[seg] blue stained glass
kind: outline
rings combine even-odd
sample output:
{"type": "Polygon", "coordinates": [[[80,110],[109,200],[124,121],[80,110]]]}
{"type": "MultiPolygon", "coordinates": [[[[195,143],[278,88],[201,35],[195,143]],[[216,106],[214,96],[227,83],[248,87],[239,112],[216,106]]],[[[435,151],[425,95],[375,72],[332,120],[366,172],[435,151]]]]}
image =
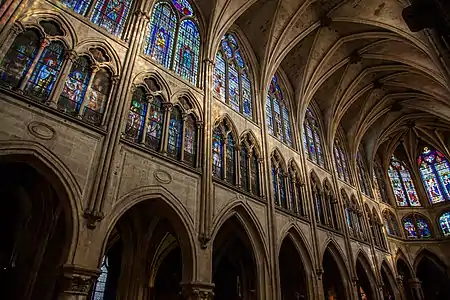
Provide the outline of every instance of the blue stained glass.
{"type": "Polygon", "coordinates": [[[235,170],[236,166],[235,155],[235,145],[234,140],[231,134],[228,134],[227,142],[226,155],[227,162],[226,167],[226,181],[232,184],[235,184],[235,170]]]}
{"type": "Polygon", "coordinates": [[[286,190],[285,186],[285,182],[283,172],[280,168],[278,171],[278,178],[280,194],[280,198],[281,206],[285,208],[287,208],[286,190]]]}
{"type": "Polygon", "coordinates": [[[266,100],[266,121],[268,128],[269,133],[272,134],[274,133],[273,119],[271,101],[272,103],[270,95],[267,95],[266,100]]]}
{"type": "Polygon", "coordinates": [[[442,214],[439,219],[439,223],[441,230],[445,237],[450,236],[450,212],[445,212],[447,213],[442,214]]]}
{"type": "Polygon", "coordinates": [[[242,84],[242,92],[243,108],[243,112],[245,116],[251,118],[253,114],[252,107],[252,100],[251,83],[247,76],[248,75],[244,72],[241,76],[242,84]]]}
{"type": "Polygon", "coordinates": [[[403,221],[404,228],[406,231],[408,239],[409,238],[417,238],[417,233],[416,228],[412,219],[408,218],[405,218],[403,221]]]}
{"type": "Polygon", "coordinates": [[[188,81],[195,85],[197,82],[198,67],[198,63],[200,47],[200,37],[197,25],[193,21],[188,19],[189,20],[183,20],[180,24],[177,43],[175,58],[175,72],[188,81]]]}
{"type": "Polygon", "coordinates": [[[186,0],[172,0],[173,5],[174,5],[179,12],[186,16],[193,16],[193,11],[192,7],[188,1],[186,0]]]}
{"type": "Polygon", "coordinates": [[[45,48],[27,84],[25,89],[27,93],[33,96],[44,99],[48,98],[53,88],[60,71],[63,60],[64,49],[62,43],[58,41],[53,41],[45,48]]]}
{"type": "Polygon", "coordinates": [[[77,13],[84,16],[91,2],[91,0],[62,0],[62,2],[63,4],[77,13]]]}
{"type": "Polygon", "coordinates": [[[63,111],[66,113],[76,113],[79,111],[81,103],[84,99],[91,76],[91,64],[88,58],[84,57],[80,57],[72,66],[71,70],[64,84],[63,90],[60,97],[58,104],[58,109],[63,111]]]}
{"type": "Polygon", "coordinates": [[[417,194],[409,172],[409,171],[402,166],[400,170],[400,175],[402,179],[408,198],[409,202],[411,206],[420,206],[420,202],[419,202],[417,194]]]}
{"type": "Polygon", "coordinates": [[[148,28],[148,34],[146,40],[146,44],[144,52],[145,54],[150,56],[158,62],[168,68],[170,67],[173,50],[175,33],[176,31],[177,19],[175,14],[170,6],[164,3],[160,3],[155,6],[148,28]]]}
{"type": "Polygon", "coordinates": [[[285,130],[284,129],[285,141],[289,146],[292,146],[292,136],[290,123],[289,112],[285,105],[282,109],[282,110],[284,126],[285,130]]]}
{"type": "Polygon", "coordinates": [[[245,64],[241,56],[239,51],[236,51],[235,54],[235,59],[239,67],[242,69],[245,67],[245,64]]]}
{"type": "Polygon", "coordinates": [[[138,88],[133,94],[127,121],[125,132],[125,136],[135,142],[140,142],[145,122],[146,113],[147,109],[147,103],[144,90],[142,88],[138,88]]]}
{"type": "Polygon", "coordinates": [[[226,36],[230,43],[231,43],[231,47],[234,49],[238,48],[238,43],[235,37],[233,37],[235,36],[231,34],[227,34],[226,36]]]}
{"type": "Polygon", "coordinates": [[[307,154],[308,154],[308,144],[306,134],[305,128],[304,127],[304,131],[302,137],[302,138],[304,153],[307,154]]]}
{"type": "Polygon", "coordinates": [[[228,59],[231,59],[233,57],[233,53],[232,49],[229,44],[227,40],[228,39],[223,39],[222,42],[222,48],[224,51],[224,52],[228,59]]]}
{"type": "Polygon", "coordinates": [[[316,145],[317,153],[317,162],[320,166],[324,167],[323,152],[322,154],[321,142],[319,134],[317,130],[317,128],[315,128],[314,133],[314,141],[316,145]]]}
{"type": "Polygon", "coordinates": [[[95,5],[94,11],[90,21],[104,28],[109,32],[117,36],[120,36],[125,26],[128,15],[132,2],[131,0],[98,0],[95,5]]]}
{"type": "Polygon", "coordinates": [[[186,120],[185,126],[184,147],[184,161],[191,165],[191,166],[195,166],[196,162],[197,142],[197,133],[196,122],[195,118],[191,115],[189,115],[186,120]]]}
{"type": "Polygon", "coordinates": [[[308,144],[309,148],[308,150],[310,155],[310,158],[315,162],[317,162],[315,145],[313,135],[313,131],[308,121],[306,124],[306,131],[308,140],[308,144]]]}
{"type": "Polygon", "coordinates": [[[214,82],[215,90],[216,94],[220,96],[221,101],[225,102],[226,96],[226,65],[222,55],[218,50],[216,57],[215,69],[214,82]]]}
{"type": "Polygon", "coordinates": [[[278,191],[278,181],[277,170],[274,165],[273,167],[272,165],[272,176],[273,190],[275,197],[275,203],[276,205],[280,205],[278,191]]]}
{"type": "Polygon", "coordinates": [[[340,153],[343,167],[345,179],[346,182],[350,182],[350,180],[349,169],[346,161],[346,157],[343,152],[341,148],[340,150],[340,153]]]}
{"type": "Polygon", "coordinates": [[[275,133],[277,137],[280,141],[283,141],[283,132],[282,121],[280,104],[277,98],[273,99],[273,115],[275,123],[275,133]]]}
{"type": "Polygon", "coordinates": [[[168,138],[167,152],[169,156],[176,159],[180,159],[182,148],[182,123],[181,112],[176,106],[172,111],[170,115],[169,125],[168,138]]]}
{"type": "Polygon", "coordinates": [[[260,193],[259,173],[259,166],[258,157],[257,157],[254,152],[251,158],[251,171],[250,169],[251,175],[251,192],[259,197],[260,193]]]}
{"type": "Polygon", "coordinates": [[[335,141],[334,151],[335,163],[337,172],[340,179],[344,179],[345,180],[342,164],[340,155],[339,150],[335,141]]]}
{"type": "Polygon", "coordinates": [[[216,128],[213,133],[213,145],[212,149],[213,159],[213,174],[215,177],[222,178],[223,156],[223,139],[222,134],[219,128],[216,128]]]}
{"type": "Polygon", "coordinates": [[[158,151],[161,143],[162,129],[163,124],[164,120],[164,117],[161,106],[161,98],[157,97],[153,100],[150,106],[149,118],[149,122],[147,130],[147,145],[151,148],[158,151]]]}
{"type": "Polygon", "coordinates": [[[418,218],[416,219],[417,223],[417,230],[419,234],[422,238],[431,238],[432,236],[432,234],[427,221],[424,219],[418,218]]]}
{"type": "Polygon", "coordinates": [[[249,180],[248,175],[249,177],[248,168],[248,153],[247,149],[245,145],[241,145],[241,149],[240,166],[240,170],[241,186],[244,190],[249,191],[250,186],[249,185],[249,180]]]}
{"type": "Polygon", "coordinates": [[[107,256],[106,255],[103,259],[101,269],[100,267],[101,272],[95,284],[93,293],[91,299],[92,300],[103,300],[107,281],[109,265],[108,260],[109,260],[107,256]]]}
{"type": "Polygon", "coordinates": [[[36,31],[28,30],[17,36],[12,45],[1,62],[0,67],[0,85],[16,88],[18,87],[32,64],[38,52],[40,44],[40,39],[36,31]]]}
{"type": "Polygon", "coordinates": [[[447,159],[438,151],[425,147],[423,153],[419,156],[418,161],[423,182],[427,191],[427,193],[432,204],[442,202],[450,199],[450,165],[447,159]]]}
{"type": "Polygon", "coordinates": [[[229,64],[228,75],[229,98],[231,106],[235,111],[239,112],[240,110],[240,103],[239,96],[240,98],[239,85],[239,77],[238,72],[235,65],[233,64],[229,64]]]}

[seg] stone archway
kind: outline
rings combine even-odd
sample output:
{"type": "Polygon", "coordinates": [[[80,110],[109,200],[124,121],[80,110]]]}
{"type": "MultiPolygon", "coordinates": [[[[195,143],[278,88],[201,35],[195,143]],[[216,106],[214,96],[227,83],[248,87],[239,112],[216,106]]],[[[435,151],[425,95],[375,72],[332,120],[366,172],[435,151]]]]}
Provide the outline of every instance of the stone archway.
{"type": "Polygon", "coordinates": [[[332,244],[328,246],[324,253],[322,263],[323,269],[322,282],[323,286],[324,296],[326,300],[342,300],[349,299],[348,294],[348,278],[345,273],[344,273],[346,269],[341,256],[335,246],[332,244]]]}
{"type": "Polygon", "coordinates": [[[281,300],[303,300],[308,299],[308,287],[307,276],[304,264],[300,255],[291,237],[287,236],[283,241],[279,253],[279,274],[280,278],[281,300]]]}
{"type": "Polygon", "coordinates": [[[383,289],[383,300],[391,300],[400,299],[399,291],[395,282],[395,278],[385,260],[383,262],[380,269],[383,289]]]}
{"type": "Polygon", "coordinates": [[[257,288],[258,284],[256,260],[252,245],[250,240],[242,225],[236,216],[232,216],[222,225],[215,238],[213,246],[213,270],[212,277],[215,285],[214,292],[214,300],[254,300],[258,299],[258,292],[257,288]]]}
{"type": "Polygon", "coordinates": [[[357,259],[356,264],[356,272],[358,280],[358,294],[360,300],[373,300],[377,299],[376,296],[376,292],[374,289],[375,278],[374,278],[372,270],[370,269],[370,265],[365,257],[360,254],[357,259]]]}
{"type": "Polygon", "coordinates": [[[190,242],[191,238],[180,217],[171,209],[164,199],[159,198],[140,201],[129,208],[117,219],[105,245],[105,249],[101,266],[102,273],[90,293],[102,296],[102,300],[124,299],[173,300],[183,299],[183,288],[182,283],[189,282],[191,278],[186,275],[192,272],[193,257],[190,242]]]}
{"type": "Polygon", "coordinates": [[[0,188],[2,192],[2,208],[0,212],[0,238],[2,242],[0,246],[0,276],[1,288],[4,299],[34,299],[38,300],[54,299],[62,288],[60,283],[62,268],[68,257],[72,238],[72,209],[63,185],[52,172],[36,157],[29,155],[5,155],[0,158],[0,188]]]}
{"type": "Polygon", "coordinates": [[[412,272],[410,268],[404,259],[400,257],[400,258],[397,259],[397,265],[398,281],[400,282],[403,293],[406,300],[416,300],[420,299],[414,292],[413,288],[411,284],[411,280],[414,278],[412,272]]]}
{"type": "Polygon", "coordinates": [[[420,281],[422,290],[424,295],[424,299],[429,300],[450,299],[450,278],[447,272],[447,267],[437,256],[427,250],[426,252],[419,256],[416,265],[416,276],[420,281]]]}

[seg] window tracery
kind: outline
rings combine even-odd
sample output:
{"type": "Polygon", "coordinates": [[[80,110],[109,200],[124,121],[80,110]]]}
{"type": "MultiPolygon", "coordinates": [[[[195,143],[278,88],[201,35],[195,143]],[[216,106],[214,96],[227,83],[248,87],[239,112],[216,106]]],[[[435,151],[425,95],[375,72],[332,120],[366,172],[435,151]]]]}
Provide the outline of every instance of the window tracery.
{"type": "Polygon", "coordinates": [[[294,213],[301,216],[305,217],[307,216],[306,211],[306,207],[304,201],[304,183],[302,178],[301,178],[299,170],[297,165],[293,160],[289,164],[288,170],[289,204],[289,209],[294,213]]]}
{"type": "MultiPolygon", "coordinates": [[[[339,178],[350,184],[351,184],[350,171],[348,166],[348,162],[346,153],[341,143],[337,138],[334,143],[334,156],[336,168],[338,175],[339,178]]],[[[306,139],[304,143],[305,144],[305,148],[306,150],[306,146],[310,143],[306,143],[306,139]]]]}
{"type": "Polygon", "coordinates": [[[214,79],[214,88],[221,101],[228,103],[234,110],[243,114],[248,118],[253,118],[252,99],[252,85],[248,75],[248,68],[244,61],[241,54],[240,47],[235,36],[231,33],[227,33],[223,38],[221,42],[221,46],[216,55],[216,59],[214,79]]]}
{"type": "Polygon", "coordinates": [[[389,199],[387,195],[387,188],[384,175],[383,174],[382,167],[377,163],[374,164],[373,175],[373,179],[374,187],[376,195],[376,198],[387,204],[390,204],[389,199]]]}
{"type": "Polygon", "coordinates": [[[345,191],[341,190],[341,194],[342,194],[345,201],[345,212],[347,221],[350,231],[350,233],[353,237],[361,239],[366,240],[365,227],[363,221],[363,214],[355,196],[353,195],[351,196],[351,200],[348,200],[348,197],[345,191]]]}
{"type": "Polygon", "coordinates": [[[273,152],[271,160],[272,178],[272,186],[275,198],[275,205],[283,208],[288,210],[288,204],[286,196],[286,181],[284,160],[281,157],[277,152],[273,152]]]}
{"type": "Polygon", "coordinates": [[[368,178],[367,168],[366,167],[365,160],[362,156],[360,152],[358,152],[357,155],[357,168],[358,176],[361,188],[361,192],[365,195],[371,197],[372,193],[368,178]]]}
{"type": "Polygon", "coordinates": [[[150,21],[148,25],[146,41],[144,47],[144,53],[165,67],[174,70],[179,76],[195,85],[197,84],[199,62],[200,44],[200,35],[198,27],[198,23],[192,7],[188,1],[184,0],[174,0],[170,2],[162,0],[155,4],[150,21]]]}
{"type": "Polygon", "coordinates": [[[323,149],[322,144],[322,139],[320,133],[319,125],[316,116],[314,116],[309,107],[306,112],[305,119],[303,123],[304,130],[303,131],[303,140],[304,150],[310,160],[321,167],[325,167],[324,155],[322,149],[323,149]]]}
{"type": "Polygon", "coordinates": [[[406,236],[408,239],[427,238],[432,238],[432,232],[428,220],[424,217],[418,214],[410,214],[412,215],[405,216],[402,221],[406,236]]]}
{"type": "Polygon", "coordinates": [[[405,164],[394,156],[392,156],[388,173],[396,200],[398,206],[404,207],[405,206],[421,206],[409,171],[406,167],[405,164]]]}
{"type": "Polygon", "coordinates": [[[289,114],[289,109],[278,82],[278,77],[274,75],[270,84],[266,99],[266,120],[268,128],[270,134],[275,136],[279,140],[287,145],[293,147],[291,126],[289,114]]]}
{"type": "Polygon", "coordinates": [[[314,173],[312,173],[311,176],[310,180],[311,180],[312,193],[314,204],[314,209],[317,223],[325,225],[325,213],[326,207],[324,207],[324,200],[323,198],[324,194],[321,187],[318,179],[314,173]]]}
{"type": "Polygon", "coordinates": [[[260,171],[259,160],[260,156],[258,148],[254,137],[250,133],[246,133],[241,139],[240,148],[240,187],[244,190],[257,196],[260,196],[260,171]]]}
{"type": "Polygon", "coordinates": [[[213,174],[216,178],[221,179],[233,185],[237,185],[237,179],[236,175],[237,171],[237,153],[236,140],[232,131],[232,127],[228,119],[224,119],[215,126],[213,137],[213,174]]]}
{"type": "Polygon", "coordinates": [[[323,203],[325,210],[326,217],[324,226],[325,225],[336,230],[338,230],[340,226],[339,225],[338,218],[336,213],[337,209],[337,201],[335,197],[330,183],[326,180],[323,185],[324,187],[324,199],[323,203]]]}
{"type": "Polygon", "coordinates": [[[418,157],[418,163],[422,180],[429,199],[432,205],[434,204],[450,200],[450,164],[444,155],[438,151],[430,148],[431,147],[424,147],[422,154],[418,157]]]}
{"type": "Polygon", "coordinates": [[[117,36],[121,36],[124,30],[132,4],[132,0],[96,0],[91,19],[92,22],[102,27],[112,34],[117,36]]]}
{"type": "Polygon", "coordinates": [[[391,211],[387,210],[386,209],[383,213],[383,217],[385,226],[388,234],[394,236],[400,236],[400,232],[398,222],[396,217],[391,211]]]}

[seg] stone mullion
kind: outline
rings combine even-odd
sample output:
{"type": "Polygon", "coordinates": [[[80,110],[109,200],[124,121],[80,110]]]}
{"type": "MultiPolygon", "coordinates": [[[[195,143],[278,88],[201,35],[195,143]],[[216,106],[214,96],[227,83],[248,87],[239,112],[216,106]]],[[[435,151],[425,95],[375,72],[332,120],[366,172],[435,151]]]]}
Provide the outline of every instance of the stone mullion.
{"type": "Polygon", "coordinates": [[[27,83],[31,76],[33,71],[35,68],[45,48],[49,45],[50,41],[46,38],[44,38],[36,55],[34,59],[27,72],[23,78],[22,82],[20,84],[19,90],[23,92],[27,83]]]}
{"type": "Polygon", "coordinates": [[[227,134],[222,133],[222,138],[223,142],[222,147],[222,152],[223,156],[222,161],[222,166],[223,164],[221,175],[221,179],[226,180],[227,176],[227,167],[228,163],[227,158],[227,154],[228,150],[227,145],[227,134]]]}
{"type": "Polygon", "coordinates": [[[71,69],[76,58],[76,53],[73,51],[66,51],[65,56],[66,56],[61,69],[60,76],[56,79],[55,86],[49,98],[48,102],[50,106],[51,107],[55,109],[57,108],[57,103],[59,99],[61,93],[64,87],[65,82],[67,77],[68,76],[71,69]]]}
{"type": "Polygon", "coordinates": [[[263,185],[264,171],[263,173],[264,159],[262,158],[258,158],[258,168],[257,172],[258,176],[259,194],[258,196],[263,197],[265,196],[264,189],[263,190],[263,185]]]}
{"type": "Polygon", "coordinates": [[[201,154],[202,136],[202,132],[203,124],[205,124],[201,121],[198,121],[196,124],[196,129],[197,133],[196,138],[196,151],[194,165],[195,168],[199,168],[201,163],[200,158],[201,158],[201,154]]]}
{"type": "Polygon", "coordinates": [[[88,84],[87,86],[85,95],[80,105],[79,111],[77,113],[78,118],[82,118],[84,111],[85,108],[87,104],[87,102],[91,93],[91,89],[93,82],[95,76],[100,69],[98,66],[94,65],[92,66],[91,67],[91,73],[88,84]]]}
{"type": "Polygon", "coordinates": [[[283,173],[283,177],[285,184],[285,188],[286,204],[286,208],[290,211],[292,211],[292,207],[290,199],[290,190],[289,177],[287,172],[285,172],[283,173]]]}
{"type": "Polygon", "coordinates": [[[105,105],[104,111],[102,115],[100,126],[105,128],[106,122],[111,116],[109,115],[109,111],[112,105],[110,99],[114,93],[118,82],[120,78],[119,76],[113,76],[111,79],[111,83],[110,90],[107,96],[108,101],[107,102],[105,105]]]}
{"type": "MultiPolygon", "coordinates": [[[[256,180],[256,178],[252,179],[253,175],[252,177],[253,170],[252,169],[253,151],[255,150],[251,149],[250,149],[247,154],[247,188],[246,190],[255,195],[256,195],[255,191],[253,191],[253,180],[256,180]]],[[[256,173],[254,174],[257,176],[258,176],[256,173]]]]}
{"type": "Polygon", "coordinates": [[[141,145],[145,145],[146,143],[148,129],[150,121],[149,119],[150,115],[151,108],[152,102],[154,99],[152,95],[148,94],[147,96],[146,94],[147,105],[147,109],[146,111],[144,125],[142,134],[140,142],[141,145]]]}
{"type": "Polygon", "coordinates": [[[17,37],[17,36],[23,32],[23,30],[19,25],[15,24],[13,24],[5,40],[1,43],[0,50],[0,60],[1,62],[8,51],[11,47],[14,41],[17,37]]]}
{"type": "Polygon", "coordinates": [[[237,144],[234,151],[235,151],[235,171],[236,169],[235,176],[235,184],[238,188],[241,187],[241,174],[240,170],[241,156],[241,145],[237,144]],[[237,164],[237,168],[236,166],[237,164]]]}
{"type": "Polygon", "coordinates": [[[181,139],[181,143],[180,158],[179,156],[180,161],[184,161],[184,155],[185,141],[186,123],[188,115],[184,113],[183,112],[182,119],[182,128],[181,139]]]}
{"type": "Polygon", "coordinates": [[[110,172],[112,164],[120,139],[121,133],[121,129],[125,120],[125,116],[128,112],[128,108],[125,108],[126,101],[122,99],[128,99],[127,95],[130,91],[131,77],[138,53],[141,47],[144,32],[143,28],[148,16],[142,11],[138,10],[132,16],[133,20],[130,24],[134,24],[130,34],[133,38],[130,39],[130,44],[123,63],[123,73],[115,91],[115,95],[111,97],[110,102],[112,105],[110,113],[112,117],[107,125],[109,133],[106,137],[101,151],[99,164],[94,177],[95,178],[88,207],[85,212],[85,217],[88,218],[88,227],[95,227],[95,222],[101,220],[103,216],[102,212],[106,195],[106,188],[110,179],[110,172]]]}
{"type": "Polygon", "coordinates": [[[164,154],[167,154],[168,139],[170,123],[170,117],[173,106],[171,102],[166,102],[162,104],[164,111],[164,120],[163,129],[159,151],[164,154]]]}
{"type": "MultiPolygon", "coordinates": [[[[296,213],[300,215],[301,215],[300,210],[298,206],[298,201],[297,188],[295,176],[292,176],[290,179],[288,176],[290,185],[292,188],[292,197],[291,202],[292,208],[292,212],[296,213]]],[[[289,198],[291,198],[290,196],[289,198]]]]}

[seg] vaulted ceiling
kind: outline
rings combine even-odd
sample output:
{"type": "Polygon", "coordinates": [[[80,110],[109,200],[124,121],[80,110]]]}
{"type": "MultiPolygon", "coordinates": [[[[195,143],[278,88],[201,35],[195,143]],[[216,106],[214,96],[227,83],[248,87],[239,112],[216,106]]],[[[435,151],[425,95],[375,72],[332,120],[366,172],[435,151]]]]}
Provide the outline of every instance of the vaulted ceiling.
{"type": "Polygon", "coordinates": [[[293,108],[299,128],[307,107],[313,102],[321,111],[326,141],[333,141],[338,131],[342,129],[345,134],[351,155],[355,155],[361,143],[369,157],[374,157],[377,152],[389,157],[401,140],[414,149],[420,142],[418,137],[447,153],[448,135],[450,120],[450,83],[448,71],[426,31],[411,33],[402,18],[401,12],[408,4],[408,0],[195,0],[196,4],[201,12],[208,31],[206,37],[208,57],[213,60],[222,35],[233,26],[237,26],[247,40],[255,57],[259,86],[266,87],[277,70],[285,74],[292,89],[293,108]]]}

